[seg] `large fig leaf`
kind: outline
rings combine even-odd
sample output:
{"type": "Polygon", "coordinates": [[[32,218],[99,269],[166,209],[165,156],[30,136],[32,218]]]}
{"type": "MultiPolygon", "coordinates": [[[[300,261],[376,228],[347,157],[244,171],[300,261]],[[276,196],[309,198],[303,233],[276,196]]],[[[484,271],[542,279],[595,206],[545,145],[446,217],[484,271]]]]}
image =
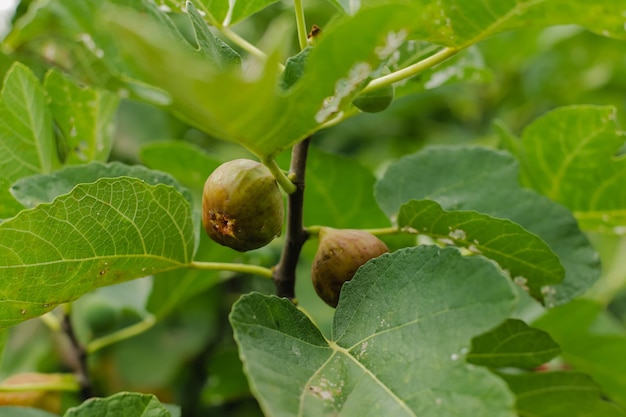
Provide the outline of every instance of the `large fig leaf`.
{"type": "Polygon", "coordinates": [[[617,130],[615,109],[611,107],[587,106],[572,106],[555,110],[535,120],[524,130],[521,140],[512,139],[507,134],[502,137],[508,140],[520,163],[522,177],[525,183],[540,193],[568,207],[575,215],[584,230],[605,231],[620,234],[626,233],[626,178],[626,161],[623,156],[617,156],[626,141],[626,134],[617,130]]]}
{"type": "Polygon", "coordinates": [[[542,287],[557,284],[563,280],[564,272],[558,258],[540,238],[508,220],[495,218],[472,211],[445,211],[436,202],[428,200],[412,200],[401,207],[398,217],[398,227],[414,233],[426,234],[444,243],[466,248],[473,252],[494,260],[510,275],[514,282],[526,290],[534,297],[540,300],[543,298],[542,287]]]}
{"type": "Polygon", "coordinates": [[[239,143],[262,158],[273,155],[301,140],[319,128],[320,124],[341,113],[350,103],[372,71],[400,45],[406,34],[402,29],[411,22],[404,7],[385,6],[362,12],[329,28],[309,56],[306,73],[287,93],[279,94],[276,83],[278,67],[276,57],[270,56],[254,77],[234,71],[220,71],[188,48],[181,48],[173,37],[162,34],[158,24],[126,9],[116,9],[108,15],[108,22],[118,40],[119,47],[129,59],[135,63],[143,79],[167,92],[173,99],[172,109],[183,119],[220,139],[239,143]],[[355,33],[361,34],[349,42],[345,42],[355,33]],[[156,64],[160,71],[153,71],[156,64]],[[179,72],[182,66],[186,72],[179,72]]]}
{"type": "Polygon", "coordinates": [[[71,301],[96,288],[188,265],[193,255],[195,236],[190,204],[174,187],[163,185],[149,185],[139,179],[122,177],[78,185],[69,193],[56,198],[52,203],[39,205],[32,209],[24,211],[0,225],[0,328],[46,313],[59,304],[71,301]]]}
{"type": "Polygon", "coordinates": [[[10,195],[9,188],[14,181],[24,176],[41,173],[48,173],[59,164],[55,141],[52,131],[53,126],[51,113],[46,104],[46,96],[43,88],[32,71],[22,64],[16,63],[11,67],[6,76],[0,98],[0,218],[10,217],[17,213],[21,208],[10,195]]]}
{"type": "Polygon", "coordinates": [[[253,293],[242,297],[234,306],[230,318],[252,388],[266,414],[276,417],[332,415],[374,417],[383,415],[404,416],[513,416],[513,398],[501,381],[484,369],[466,364],[463,359],[472,337],[495,326],[507,317],[516,302],[513,286],[492,263],[481,257],[462,257],[457,249],[422,246],[405,249],[379,257],[363,266],[352,280],[344,285],[334,320],[331,339],[327,340],[309,319],[288,300],[253,293]]]}
{"type": "Polygon", "coordinates": [[[547,305],[564,303],[588,289],[599,276],[599,260],[588,240],[580,230],[572,214],[565,208],[529,190],[521,188],[518,183],[518,167],[514,158],[503,152],[477,147],[432,147],[401,159],[391,165],[376,186],[377,200],[385,212],[394,219],[403,204],[413,199],[429,199],[438,202],[444,210],[474,210],[498,218],[509,219],[543,239],[559,258],[565,270],[565,277],[562,283],[549,287],[544,297],[547,305]]]}

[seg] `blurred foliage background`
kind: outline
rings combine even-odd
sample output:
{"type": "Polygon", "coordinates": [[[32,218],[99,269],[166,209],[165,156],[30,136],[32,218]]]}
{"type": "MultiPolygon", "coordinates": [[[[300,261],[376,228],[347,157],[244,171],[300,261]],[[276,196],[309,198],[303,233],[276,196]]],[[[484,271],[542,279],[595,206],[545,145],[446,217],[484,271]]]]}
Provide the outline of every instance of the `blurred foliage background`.
{"type": "MultiPolygon", "coordinates": [[[[517,134],[533,119],[551,109],[570,104],[609,104],[617,107],[620,126],[626,126],[626,56],[623,42],[595,35],[577,27],[563,26],[542,30],[524,30],[503,34],[479,43],[478,48],[491,75],[489,82],[456,84],[397,99],[387,111],[376,114],[360,114],[335,127],[323,131],[313,137],[313,146],[324,151],[349,157],[379,174],[387,162],[430,144],[480,144],[499,147],[493,128],[495,122],[503,123],[517,134]]],[[[239,294],[253,290],[274,293],[273,284],[261,278],[228,276],[168,315],[149,331],[98,352],[90,357],[97,395],[107,395],[124,389],[156,393],[162,401],[182,404],[183,416],[261,416],[260,411],[249,391],[226,318],[232,304],[239,294]]],[[[217,162],[250,155],[240,147],[211,137],[185,124],[161,109],[125,99],[118,110],[116,139],[112,159],[132,163],[143,163],[141,149],[148,144],[169,140],[189,142],[198,146],[217,162]]],[[[69,358],[64,356],[64,341],[57,337],[38,319],[13,328],[0,373],[0,377],[26,371],[52,372],[67,371],[69,358]]],[[[100,290],[76,302],[74,319],[84,338],[94,331],[110,331],[136,322],[140,319],[133,302],[112,304],[114,319],[99,330],[86,322],[87,310],[99,300],[118,300],[125,294],[145,294],[142,286],[151,285],[150,278],[100,290]]],[[[63,43],[54,38],[56,31],[51,27],[50,34],[17,50],[0,54],[0,72],[4,74],[14,60],[25,62],[41,77],[49,67],[45,54],[52,45],[63,47],[63,43]]],[[[237,32],[252,42],[262,41],[268,26],[279,17],[291,21],[293,12],[287,1],[277,3],[234,27],[237,32]]],[[[318,320],[327,332],[332,311],[316,299],[308,279],[308,263],[315,249],[314,241],[305,247],[298,288],[300,301],[318,320]]],[[[624,270],[616,253],[624,246],[621,238],[592,237],[605,262],[605,269],[623,282],[624,270]]],[[[308,22],[324,27],[336,10],[323,0],[305,2],[308,22]]],[[[276,243],[245,256],[228,254],[223,257],[270,265],[277,263],[281,245],[276,243]]],[[[626,322],[626,295],[617,294],[609,308],[622,323],[626,322]]],[[[30,1],[24,0],[18,5],[13,21],[27,12],[30,1]]],[[[297,45],[294,29],[287,55],[295,53],[297,45]]],[[[184,31],[189,29],[187,19],[174,18],[184,31]]],[[[65,406],[75,404],[79,399],[70,395],[65,400],[65,406]]]]}

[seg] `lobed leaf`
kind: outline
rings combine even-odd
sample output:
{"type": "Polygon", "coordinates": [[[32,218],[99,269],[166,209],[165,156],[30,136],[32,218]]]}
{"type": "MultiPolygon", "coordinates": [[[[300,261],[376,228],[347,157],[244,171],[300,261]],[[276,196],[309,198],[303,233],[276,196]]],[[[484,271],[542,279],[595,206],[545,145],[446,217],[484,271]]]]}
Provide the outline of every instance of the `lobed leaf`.
{"type": "Polygon", "coordinates": [[[583,229],[621,234],[626,233],[626,196],[623,192],[626,187],[626,159],[618,154],[626,140],[626,134],[617,130],[615,108],[595,106],[572,106],[557,109],[535,120],[526,127],[520,140],[509,139],[511,148],[520,162],[521,174],[526,184],[547,197],[568,207],[575,215],[583,229]]]}
{"type": "Polygon", "coordinates": [[[92,398],[84,402],[80,406],[69,408],[63,417],[104,417],[108,416],[131,417],[173,417],[166,407],[152,394],[145,394],[125,392],[121,392],[105,398],[92,398]]]}
{"type": "Polygon", "coordinates": [[[380,206],[390,217],[395,218],[401,206],[411,199],[427,199],[435,201],[445,210],[474,210],[496,218],[509,219],[542,239],[559,258],[565,271],[565,277],[560,284],[550,286],[544,295],[547,306],[565,303],[588,289],[599,276],[599,259],[585,235],[580,230],[572,214],[565,208],[529,190],[523,189],[518,184],[518,167],[514,158],[503,152],[477,147],[450,147],[442,146],[427,148],[415,154],[407,156],[391,164],[376,186],[376,196],[380,206]]]}
{"type": "Polygon", "coordinates": [[[230,319],[252,389],[266,414],[274,416],[314,416],[330,414],[352,416],[465,416],[470,415],[513,416],[513,399],[500,380],[484,369],[468,365],[462,360],[472,337],[495,326],[507,317],[517,300],[512,286],[492,263],[480,257],[463,257],[456,249],[421,246],[401,250],[370,261],[343,287],[333,324],[332,340],[326,340],[312,322],[288,300],[256,294],[244,295],[233,307],[230,319]]]}
{"type": "Polygon", "coordinates": [[[527,369],[533,369],[551,360],[560,353],[560,348],[551,338],[548,333],[529,326],[523,321],[515,319],[507,319],[504,323],[490,331],[473,339],[471,349],[467,356],[467,361],[474,364],[496,368],[504,368],[509,367],[527,369]]]}
{"type": "Polygon", "coordinates": [[[139,179],[123,177],[112,179],[101,179],[94,183],[78,185],[68,194],[59,197],[52,202],[24,211],[0,225],[0,327],[8,326],[45,313],[59,304],[71,301],[96,288],[188,265],[193,255],[195,236],[190,203],[173,187],[162,185],[151,186],[139,179]]]}
{"type": "Polygon", "coordinates": [[[537,236],[527,231],[517,224],[505,219],[500,219],[472,211],[445,211],[435,201],[425,200],[413,200],[401,206],[398,218],[398,226],[405,230],[430,236],[443,242],[466,248],[475,254],[480,254],[497,262],[511,277],[514,281],[537,299],[543,299],[542,290],[544,286],[557,284],[563,280],[564,272],[558,258],[546,244],[537,236]]]}
{"type": "Polygon", "coordinates": [[[543,372],[544,373],[510,374],[499,373],[499,376],[505,380],[517,397],[516,407],[520,416],[553,417],[567,416],[572,417],[621,417],[626,416],[626,412],[615,404],[604,400],[600,388],[588,375],[572,372],[543,372]]]}
{"type": "Polygon", "coordinates": [[[52,117],[49,109],[46,104],[46,98],[44,90],[36,77],[29,68],[22,64],[16,63],[8,70],[0,96],[0,218],[11,217],[21,208],[9,194],[9,186],[19,178],[29,175],[50,172],[59,165],[55,141],[52,132],[52,117]]]}

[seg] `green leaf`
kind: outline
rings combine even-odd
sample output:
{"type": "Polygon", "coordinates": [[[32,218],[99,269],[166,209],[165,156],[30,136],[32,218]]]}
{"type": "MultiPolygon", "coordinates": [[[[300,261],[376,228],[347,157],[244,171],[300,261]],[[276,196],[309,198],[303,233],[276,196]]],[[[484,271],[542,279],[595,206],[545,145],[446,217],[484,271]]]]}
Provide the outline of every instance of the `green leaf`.
{"type": "Polygon", "coordinates": [[[69,408],[63,417],[105,417],[109,416],[130,417],[172,417],[171,413],[164,407],[154,395],[150,394],[145,394],[125,392],[121,392],[106,398],[92,398],[79,405],[80,406],[69,408]]]}
{"type": "MultiPolygon", "coordinates": [[[[225,19],[228,13],[230,8],[228,0],[196,0],[193,2],[200,11],[199,13],[207,19],[213,26],[221,26],[225,19]]],[[[179,12],[183,13],[187,11],[189,1],[185,0],[160,0],[161,9],[168,12],[179,12]]]]}
{"type": "Polygon", "coordinates": [[[617,130],[616,121],[616,111],[614,107],[585,106],[571,106],[557,109],[533,121],[524,131],[520,141],[514,142],[517,157],[520,162],[522,176],[526,184],[530,186],[540,193],[568,207],[575,215],[584,230],[605,231],[620,234],[626,233],[626,196],[623,192],[626,187],[626,159],[616,155],[626,140],[626,134],[617,130]]]}
{"type": "Polygon", "coordinates": [[[565,270],[565,277],[562,283],[550,287],[544,298],[547,305],[565,303],[588,289],[599,276],[599,259],[585,235],[580,231],[572,214],[565,208],[529,190],[521,188],[518,183],[518,168],[515,159],[506,153],[479,147],[442,147],[429,147],[420,152],[403,158],[391,164],[376,186],[376,197],[382,209],[391,217],[395,217],[403,203],[413,199],[428,199],[436,201],[445,210],[473,210],[498,218],[509,219],[543,239],[559,258],[565,270]]]}
{"type": "Polygon", "coordinates": [[[126,176],[140,179],[151,185],[165,184],[175,188],[183,195],[190,205],[194,203],[189,191],[180,185],[178,181],[171,176],[162,172],[152,170],[140,165],[131,166],[118,162],[107,163],[93,162],[88,164],[77,166],[69,166],[50,174],[34,175],[20,179],[11,187],[11,192],[15,198],[27,208],[32,208],[39,204],[52,202],[57,196],[69,193],[77,184],[94,182],[101,178],[114,178],[126,176]]]}
{"type": "Polygon", "coordinates": [[[388,220],[376,204],[373,194],[375,179],[373,173],[351,158],[325,153],[311,146],[307,163],[305,195],[306,207],[304,211],[304,222],[308,225],[329,225],[336,228],[370,228],[383,227],[389,224],[388,220]]]}
{"type": "Polygon", "coordinates": [[[615,401],[626,407],[626,363],[623,358],[626,347],[626,331],[618,334],[599,331],[596,324],[604,318],[603,307],[595,301],[580,299],[550,310],[532,325],[538,328],[547,331],[562,349],[562,356],[567,363],[576,369],[589,374],[601,387],[603,392],[615,401]]]}
{"type": "MultiPolygon", "coordinates": [[[[287,94],[279,94],[277,90],[278,68],[277,56],[270,56],[254,77],[234,71],[219,71],[187,48],[183,48],[169,36],[163,35],[158,25],[128,10],[119,8],[105,16],[111,31],[118,39],[118,46],[139,68],[142,78],[167,92],[173,99],[172,110],[183,119],[217,138],[241,144],[262,159],[271,156],[300,141],[319,128],[320,124],[336,115],[348,106],[372,70],[392,53],[396,43],[389,40],[389,33],[399,31],[410,22],[404,7],[394,6],[368,10],[327,30],[317,46],[311,52],[306,72],[287,94]],[[355,33],[363,33],[353,42],[345,42],[355,33]],[[242,105],[242,97],[255,98],[242,105]],[[179,72],[181,67],[187,70],[183,73],[179,72]],[[160,71],[153,71],[156,64],[160,71]]],[[[401,33],[393,36],[402,37],[401,33]]]]}
{"type": "Polygon", "coordinates": [[[162,142],[155,142],[144,145],[140,150],[140,160],[148,167],[169,173],[184,185],[199,196],[201,193],[205,182],[207,178],[221,163],[213,158],[203,149],[188,142],[180,141],[164,141],[162,142]]]}
{"type": "Polygon", "coordinates": [[[30,407],[4,406],[3,405],[0,409],[3,417],[58,417],[57,415],[38,409],[30,407]]]}
{"type": "Polygon", "coordinates": [[[287,59],[281,80],[281,86],[282,90],[287,91],[304,75],[308,58],[313,48],[309,46],[305,48],[297,54],[287,59]]]}
{"type": "Polygon", "coordinates": [[[114,136],[114,119],[119,102],[119,97],[103,90],[99,90],[81,86],[66,76],[55,70],[51,70],[46,76],[44,86],[49,98],[49,103],[52,114],[62,136],[62,140],[59,146],[65,164],[78,164],[96,160],[101,161],[107,160],[112,147],[114,136]]]}
{"type": "MultiPolygon", "coordinates": [[[[499,33],[516,29],[529,28],[539,28],[556,25],[577,24],[604,36],[610,36],[626,40],[624,31],[623,4],[612,0],[599,0],[591,4],[585,0],[549,0],[545,1],[523,0],[470,0],[446,0],[434,2],[430,0],[395,0],[394,3],[409,4],[414,7],[413,15],[415,20],[414,34],[416,38],[443,45],[462,48],[499,33]]],[[[361,0],[364,6],[383,3],[382,0],[361,0]]],[[[343,0],[341,5],[350,5],[353,3],[343,0]]],[[[384,0],[386,4],[390,0],[384,0]]]]}
{"type": "Polygon", "coordinates": [[[9,186],[16,180],[25,176],[40,173],[50,173],[59,163],[54,138],[52,134],[52,116],[46,104],[45,93],[38,80],[29,68],[19,63],[15,63],[7,73],[2,90],[0,100],[0,188],[0,218],[10,217],[20,210],[9,193],[9,186]]]}
{"type": "Polygon", "coordinates": [[[191,2],[187,2],[187,11],[194,29],[199,50],[207,60],[219,68],[238,67],[241,65],[241,56],[228,45],[220,39],[215,37],[198,11],[191,2]]]}
{"type": "Polygon", "coordinates": [[[95,288],[149,275],[162,271],[183,267],[189,264],[193,255],[195,234],[189,202],[173,187],[161,184],[152,186],[139,179],[124,177],[113,179],[101,179],[94,183],[77,185],[71,193],[59,197],[49,204],[43,204],[21,213],[0,225],[0,289],[0,327],[8,326],[45,313],[59,304],[71,301],[95,288]]]}
{"type": "Polygon", "coordinates": [[[564,272],[558,258],[546,244],[537,236],[527,231],[517,224],[505,219],[500,219],[472,211],[445,211],[436,202],[428,200],[413,200],[400,207],[398,218],[398,226],[413,233],[425,234],[440,240],[441,242],[469,249],[473,253],[480,254],[497,262],[510,276],[514,281],[538,300],[543,299],[542,288],[547,285],[557,284],[563,280],[564,272]]]}
{"type": "Polygon", "coordinates": [[[606,401],[602,398],[602,394],[598,386],[589,376],[573,372],[543,372],[545,373],[511,374],[497,374],[504,379],[517,397],[516,407],[520,416],[547,417],[621,417],[626,416],[626,412],[614,404],[606,401]]]}
{"type": "Polygon", "coordinates": [[[531,327],[521,320],[513,319],[508,319],[498,327],[473,339],[471,349],[466,359],[469,363],[494,368],[512,367],[526,369],[533,369],[549,361],[560,353],[560,348],[550,337],[546,332],[531,327]]]}
{"type": "Polygon", "coordinates": [[[233,307],[230,319],[252,389],[266,414],[277,417],[298,415],[395,416],[513,416],[513,399],[501,381],[482,368],[467,365],[462,359],[472,337],[495,326],[507,317],[516,301],[512,286],[492,263],[480,257],[463,257],[456,249],[422,246],[401,250],[370,261],[343,288],[334,320],[331,340],[326,340],[312,322],[288,300],[256,294],[244,295],[233,307]]]}

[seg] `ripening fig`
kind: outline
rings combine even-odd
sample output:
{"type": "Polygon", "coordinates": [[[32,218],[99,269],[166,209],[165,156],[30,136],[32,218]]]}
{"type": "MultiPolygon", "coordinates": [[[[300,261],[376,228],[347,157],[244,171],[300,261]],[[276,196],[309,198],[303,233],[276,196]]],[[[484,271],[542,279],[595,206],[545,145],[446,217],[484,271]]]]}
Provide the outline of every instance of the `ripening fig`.
{"type": "Polygon", "coordinates": [[[283,225],[284,213],[283,198],[276,180],[267,167],[256,161],[245,159],[237,159],[221,165],[209,176],[204,185],[202,204],[202,218],[204,227],[208,235],[215,241],[220,244],[242,252],[262,247],[267,244],[280,234],[283,225]]]}
{"type": "MultiPolygon", "coordinates": [[[[385,85],[385,86],[371,91],[360,94],[353,99],[353,105],[364,112],[371,113],[381,112],[389,107],[393,100],[395,95],[395,90],[393,85],[385,85]]],[[[391,71],[385,66],[378,76],[388,75],[391,71]]]]}
{"type": "Polygon", "coordinates": [[[344,283],[354,276],[358,268],[368,261],[390,251],[387,246],[375,236],[363,230],[337,229],[322,227],[319,234],[319,246],[313,261],[311,274],[314,287],[319,297],[332,307],[337,307],[340,291],[344,283]]]}

